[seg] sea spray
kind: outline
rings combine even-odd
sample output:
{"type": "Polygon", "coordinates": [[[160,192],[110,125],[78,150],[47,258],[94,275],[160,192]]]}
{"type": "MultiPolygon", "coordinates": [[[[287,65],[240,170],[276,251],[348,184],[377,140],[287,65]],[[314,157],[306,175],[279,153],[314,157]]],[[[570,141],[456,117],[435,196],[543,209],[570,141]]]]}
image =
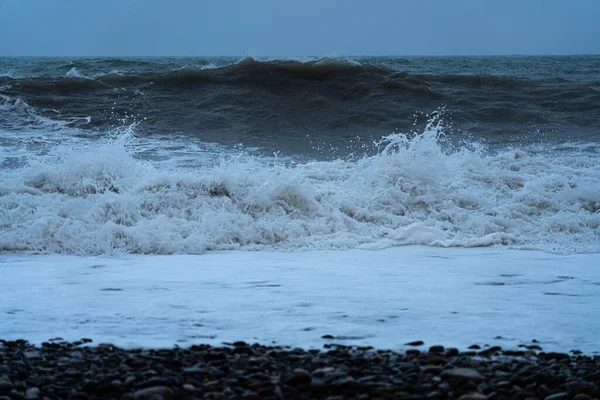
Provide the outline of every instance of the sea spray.
{"type": "Polygon", "coordinates": [[[353,161],[344,160],[301,162],[266,159],[243,152],[223,154],[215,164],[192,168],[185,168],[142,160],[133,153],[137,141],[148,140],[136,137],[133,126],[112,140],[93,141],[75,153],[70,143],[54,147],[45,157],[31,157],[26,167],[0,171],[0,249],[83,254],[145,253],[197,253],[221,249],[269,249],[286,250],[313,249],[374,248],[416,244],[438,246],[504,246],[558,252],[592,252],[600,250],[600,188],[597,184],[600,168],[595,153],[540,153],[524,148],[493,152],[478,144],[444,145],[444,126],[435,119],[419,134],[386,136],[379,144],[382,150],[378,154],[353,161]]]}

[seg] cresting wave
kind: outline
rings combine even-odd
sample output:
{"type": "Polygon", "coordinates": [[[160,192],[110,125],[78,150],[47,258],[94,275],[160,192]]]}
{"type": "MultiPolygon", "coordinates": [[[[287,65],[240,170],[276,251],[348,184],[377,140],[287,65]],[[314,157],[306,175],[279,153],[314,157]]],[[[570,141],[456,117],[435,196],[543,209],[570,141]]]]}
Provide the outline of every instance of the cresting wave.
{"type": "Polygon", "coordinates": [[[457,149],[445,143],[443,128],[434,120],[422,133],[414,136],[390,135],[381,140],[379,154],[358,160],[297,163],[269,161],[242,153],[223,157],[216,166],[193,169],[159,167],[133,157],[127,149],[138,140],[129,132],[112,141],[98,142],[90,149],[76,154],[68,147],[54,149],[54,157],[31,158],[27,167],[0,172],[0,249],[81,254],[148,253],[195,253],[223,249],[276,249],[283,250],[306,249],[378,248],[415,244],[438,246],[485,246],[498,245],[563,253],[600,251],[600,167],[596,153],[535,153],[524,149],[490,153],[480,146],[468,143],[457,149]]]}
{"type": "MultiPolygon", "coordinates": [[[[0,95],[12,102],[21,101],[34,107],[38,116],[66,121],[90,120],[82,129],[106,131],[122,124],[122,119],[134,116],[140,134],[181,134],[227,145],[238,143],[279,151],[313,155],[314,142],[326,147],[336,146],[358,136],[369,143],[390,132],[406,132],[411,131],[415,113],[422,111],[426,114],[445,106],[451,113],[453,122],[446,132],[464,139],[466,131],[481,140],[498,143],[523,141],[528,134],[530,143],[540,138],[555,143],[571,140],[598,140],[600,85],[595,59],[580,58],[573,62],[550,59],[511,61],[476,59],[407,60],[374,58],[360,61],[342,58],[327,58],[311,60],[256,60],[249,57],[239,61],[216,59],[150,59],[128,60],[105,59],[39,60],[11,60],[10,75],[0,77],[0,95]],[[494,73],[501,61],[510,64],[504,75],[494,73]],[[29,76],[18,69],[23,63],[30,70],[29,76]],[[452,69],[444,66],[454,62],[465,66],[452,69]],[[34,75],[40,71],[52,71],[42,75],[34,75]],[[472,69],[478,62],[481,70],[472,69]],[[559,67],[563,69],[551,75],[559,67]]],[[[3,123],[4,116],[0,116],[0,128],[14,123],[3,123]]]]}

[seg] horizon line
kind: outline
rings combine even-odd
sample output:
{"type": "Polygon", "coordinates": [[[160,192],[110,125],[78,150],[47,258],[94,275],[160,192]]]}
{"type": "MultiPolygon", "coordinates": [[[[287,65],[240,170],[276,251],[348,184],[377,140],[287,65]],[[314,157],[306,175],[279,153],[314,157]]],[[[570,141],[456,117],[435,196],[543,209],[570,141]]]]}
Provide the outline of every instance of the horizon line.
{"type": "Polygon", "coordinates": [[[346,55],[342,54],[320,55],[255,55],[251,54],[241,55],[188,55],[122,55],[0,55],[0,58],[103,58],[196,58],[200,57],[213,58],[279,58],[283,59],[288,58],[315,58],[319,59],[326,58],[331,58],[350,57],[354,58],[371,57],[427,57],[438,58],[449,57],[561,57],[584,56],[600,56],[600,53],[530,53],[526,54],[510,53],[498,54],[381,54],[377,55],[373,54],[362,54],[364,55],[352,54],[346,55]]]}

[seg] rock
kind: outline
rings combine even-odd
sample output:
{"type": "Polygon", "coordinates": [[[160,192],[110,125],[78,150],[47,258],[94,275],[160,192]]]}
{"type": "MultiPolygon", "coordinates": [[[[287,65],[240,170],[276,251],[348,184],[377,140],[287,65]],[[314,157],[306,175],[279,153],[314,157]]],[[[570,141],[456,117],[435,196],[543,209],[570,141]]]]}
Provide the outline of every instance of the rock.
{"type": "Polygon", "coordinates": [[[189,383],[183,384],[183,389],[187,391],[193,392],[197,390],[195,386],[189,383]]]}
{"type": "Polygon", "coordinates": [[[506,378],[510,376],[510,374],[504,371],[499,370],[495,370],[497,371],[494,371],[494,376],[498,378],[506,378]]]}
{"type": "Polygon", "coordinates": [[[255,392],[251,391],[246,391],[241,395],[241,399],[244,400],[262,400],[262,397],[255,392]]]}
{"type": "Polygon", "coordinates": [[[445,350],[444,346],[438,345],[434,345],[429,348],[429,352],[432,353],[443,353],[445,350]]]}
{"type": "Polygon", "coordinates": [[[269,358],[264,356],[260,356],[258,357],[250,357],[248,361],[251,365],[259,364],[258,365],[268,364],[271,362],[269,358]]]}
{"type": "Polygon", "coordinates": [[[293,371],[293,375],[286,380],[286,383],[292,386],[297,386],[310,384],[312,380],[312,378],[311,374],[307,371],[303,369],[296,369],[293,371]]]}
{"type": "Polygon", "coordinates": [[[503,350],[502,349],[500,346],[494,346],[489,348],[488,348],[479,352],[479,355],[482,356],[489,356],[494,355],[499,352],[503,350]]]}
{"type": "Polygon", "coordinates": [[[472,345],[467,348],[474,350],[478,350],[482,348],[479,345],[475,344],[472,345]]]}
{"type": "Polygon", "coordinates": [[[591,382],[588,382],[584,380],[578,380],[574,381],[568,382],[566,386],[567,390],[570,394],[579,394],[581,393],[594,395],[599,394],[599,390],[597,385],[591,382]]]}
{"type": "Polygon", "coordinates": [[[232,350],[233,354],[248,355],[254,355],[255,353],[253,349],[251,347],[247,346],[237,346],[232,350]]]}
{"type": "Polygon", "coordinates": [[[14,389],[13,389],[8,393],[9,397],[13,400],[23,400],[25,399],[25,395],[21,392],[18,391],[14,389]]]}
{"type": "Polygon", "coordinates": [[[335,368],[331,367],[325,367],[323,368],[319,368],[315,370],[314,370],[312,375],[316,377],[322,377],[335,371],[335,368]]]}
{"type": "Polygon", "coordinates": [[[472,393],[470,394],[466,394],[459,397],[459,400],[487,400],[488,398],[489,397],[485,395],[480,393],[472,393]]]}
{"type": "Polygon", "coordinates": [[[446,349],[446,356],[451,357],[455,357],[459,355],[459,350],[456,348],[450,348],[446,349]]]}
{"type": "Polygon", "coordinates": [[[26,358],[32,360],[41,358],[41,354],[39,350],[35,349],[34,350],[24,351],[23,354],[26,358]]]}
{"type": "Polygon", "coordinates": [[[169,387],[163,386],[153,386],[155,387],[150,387],[138,390],[134,394],[135,399],[150,399],[152,396],[157,395],[167,398],[171,397],[173,395],[173,391],[169,387]]]}
{"type": "MultiPolygon", "coordinates": [[[[544,358],[548,360],[553,359],[560,360],[565,359],[569,359],[571,358],[569,354],[556,352],[548,352],[543,355],[544,358]]],[[[541,353],[540,356],[542,356],[541,353]]]]}
{"type": "Polygon", "coordinates": [[[320,338],[325,339],[331,340],[329,339],[334,339],[334,336],[329,334],[325,334],[327,335],[324,335],[320,338]]]}
{"type": "Polygon", "coordinates": [[[567,399],[569,396],[570,395],[566,392],[561,392],[545,397],[545,399],[543,400],[558,400],[567,399]]]}
{"type": "Polygon", "coordinates": [[[208,373],[204,367],[200,364],[197,364],[192,367],[184,368],[183,367],[182,372],[186,375],[204,375],[208,374],[208,373]]]}
{"type": "Polygon", "coordinates": [[[426,397],[428,399],[436,399],[441,397],[442,396],[442,392],[438,390],[434,390],[436,391],[429,392],[426,397]]]}
{"type": "Polygon", "coordinates": [[[587,381],[591,381],[593,382],[600,381],[600,370],[598,371],[593,373],[585,376],[583,379],[587,381]]]}
{"type": "Polygon", "coordinates": [[[540,351],[543,350],[541,346],[537,345],[525,345],[524,347],[530,350],[536,350],[540,351]]]}
{"type": "Polygon", "coordinates": [[[335,381],[334,383],[333,381],[333,385],[349,389],[354,388],[358,385],[356,381],[353,377],[348,376],[348,377],[343,378],[335,381]]]}
{"type": "Polygon", "coordinates": [[[36,387],[31,387],[33,388],[28,388],[26,392],[25,397],[30,400],[39,398],[40,394],[40,389],[36,387]]]}
{"type": "Polygon", "coordinates": [[[446,370],[442,372],[442,376],[447,377],[455,378],[465,380],[480,380],[481,376],[475,369],[469,368],[454,368],[452,369],[446,370]]]}
{"type": "Polygon", "coordinates": [[[138,388],[159,387],[168,387],[172,385],[172,381],[170,379],[162,377],[156,376],[150,378],[149,379],[138,384],[138,388]]]}
{"type": "Polygon", "coordinates": [[[13,384],[11,380],[8,376],[4,375],[0,375],[0,392],[8,392],[13,388],[13,384]]]}
{"type": "Polygon", "coordinates": [[[430,374],[438,374],[442,371],[442,367],[438,365],[425,365],[425,366],[421,368],[421,373],[425,374],[429,373],[430,374]]]}
{"type": "Polygon", "coordinates": [[[578,394],[572,399],[575,400],[591,400],[591,397],[589,395],[583,394],[578,394]]]}
{"type": "Polygon", "coordinates": [[[75,392],[71,394],[70,393],[69,398],[71,400],[85,400],[89,399],[89,397],[86,393],[80,392],[75,392]]]}
{"type": "Polygon", "coordinates": [[[424,345],[424,342],[420,340],[416,340],[418,341],[414,341],[406,343],[405,342],[405,346],[411,346],[415,347],[424,345]]]}

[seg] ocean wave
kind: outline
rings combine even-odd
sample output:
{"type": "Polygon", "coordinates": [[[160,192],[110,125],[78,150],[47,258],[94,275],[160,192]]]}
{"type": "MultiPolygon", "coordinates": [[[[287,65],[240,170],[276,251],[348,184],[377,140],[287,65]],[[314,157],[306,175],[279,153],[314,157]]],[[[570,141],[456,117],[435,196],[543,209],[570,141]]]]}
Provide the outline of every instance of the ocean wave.
{"type": "Polygon", "coordinates": [[[597,155],[580,152],[546,153],[520,149],[489,153],[482,145],[467,143],[457,147],[448,142],[438,121],[432,121],[422,133],[413,135],[391,134],[380,141],[378,154],[357,160],[295,163],[270,161],[243,153],[223,156],[215,165],[192,169],[164,168],[132,156],[130,149],[136,139],[129,133],[76,153],[68,146],[55,148],[54,157],[32,158],[26,167],[0,172],[0,249],[83,254],[142,253],[200,253],[212,250],[235,249],[247,250],[264,249],[291,250],[314,249],[375,248],[415,244],[446,247],[501,246],[563,253],[600,251],[600,188],[597,184],[600,168],[597,155]]]}
{"type": "Polygon", "coordinates": [[[339,139],[329,141],[330,136],[366,135],[369,141],[395,129],[406,131],[414,121],[413,115],[418,111],[432,112],[442,106],[451,112],[456,130],[487,137],[494,141],[497,137],[522,135],[525,127],[562,139],[566,134],[584,136],[592,134],[600,122],[597,111],[600,106],[600,91],[592,84],[575,81],[557,81],[555,77],[534,79],[516,76],[447,73],[439,74],[407,73],[384,65],[339,58],[258,60],[248,57],[233,63],[185,60],[175,61],[130,61],[120,66],[118,60],[92,60],[72,62],[62,65],[63,77],[46,76],[22,78],[0,77],[0,93],[30,103],[45,118],[54,118],[46,109],[58,110],[65,119],[91,116],[90,128],[111,128],[120,123],[124,115],[135,115],[147,132],[182,132],[216,141],[226,137],[238,142],[248,138],[259,138],[258,142],[246,144],[262,146],[274,135],[284,140],[309,136],[327,146],[339,139]],[[82,73],[82,66],[100,64],[106,72],[82,73]]]}

